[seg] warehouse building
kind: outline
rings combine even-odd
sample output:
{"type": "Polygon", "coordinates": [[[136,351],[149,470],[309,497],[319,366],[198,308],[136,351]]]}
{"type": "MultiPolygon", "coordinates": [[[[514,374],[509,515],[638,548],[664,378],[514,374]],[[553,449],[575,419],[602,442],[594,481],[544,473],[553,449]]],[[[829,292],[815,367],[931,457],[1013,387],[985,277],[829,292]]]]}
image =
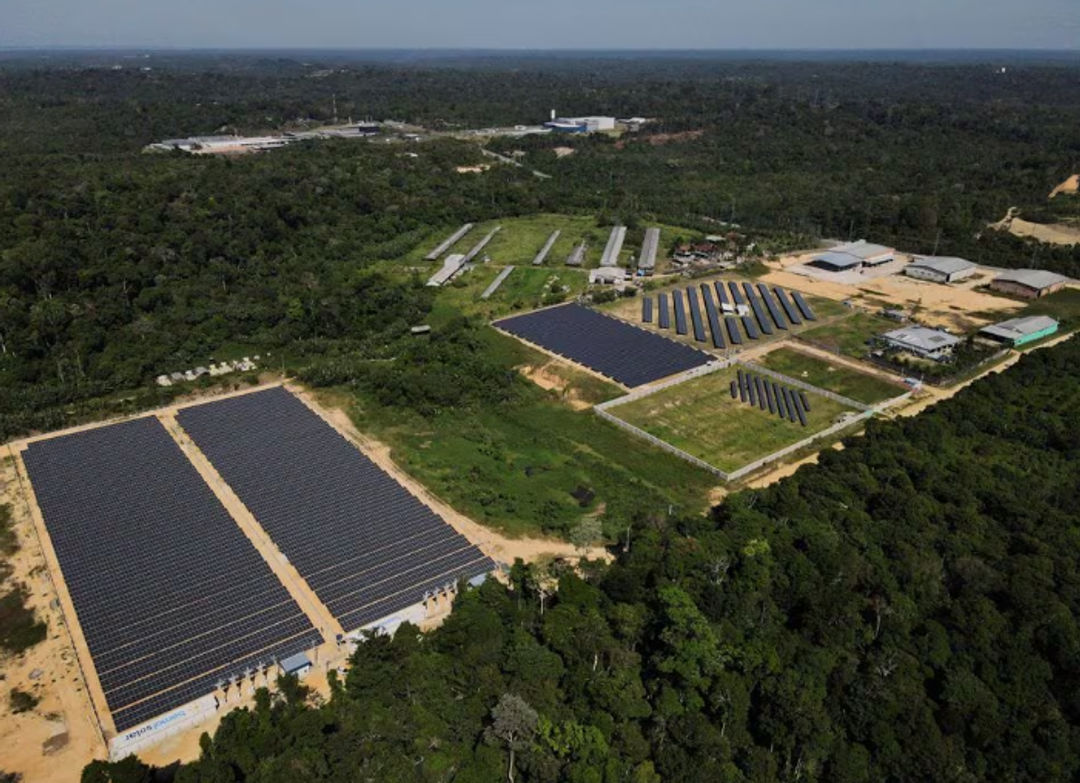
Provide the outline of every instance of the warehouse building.
{"type": "Polygon", "coordinates": [[[1057,332],[1059,328],[1059,322],[1049,316],[1041,315],[1036,315],[1011,319],[1000,323],[985,327],[978,332],[980,337],[994,342],[1017,347],[1045,338],[1057,332]]]}
{"type": "Polygon", "coordinates": [[[863,267],[875,267],[893,260],[895,256],[895,250],[885,246],[869,243],[864,240],[860,240],[853,242],[839,245],[826,252],[817,255],[810,261],[809,265],[835,272],[848,271],[863,267]]]}
{"type": "Polygon", "coordinates": [[[937,361],[944,361],[950,357],[955,347],[962,342],[960,338],[941,330],[915,325],[891,331],[880,336],[880,340],[888,347],[910,353],[916,356],[937,361]]]}
{"type": "Polygon", "coordinates": [[[1044,270],[1025,269],[1007,271],[994,279],[989,286],[994,290],[1027,299],[1034,299],[1043,297],[1062,289],[1070,280],[1064,276],[1044,270]]]}
{"type": "Polygon", "coordinates": [[[590,133],[604,131],[614,131],[616,124],[616,118],[604,116],[558,117],[553,109],[550,121],[545,123],[545,127],[557,132],[582,133],[590,133]]]}
{"type": "Polygon", "coordinates": [[[970,277],[975,273],[977,268],[975,264],[962,258],[943,256],[928,256],[916,260],[904,268],[904,274],[914,278],[939,283],[950,283],[970,277]]]}

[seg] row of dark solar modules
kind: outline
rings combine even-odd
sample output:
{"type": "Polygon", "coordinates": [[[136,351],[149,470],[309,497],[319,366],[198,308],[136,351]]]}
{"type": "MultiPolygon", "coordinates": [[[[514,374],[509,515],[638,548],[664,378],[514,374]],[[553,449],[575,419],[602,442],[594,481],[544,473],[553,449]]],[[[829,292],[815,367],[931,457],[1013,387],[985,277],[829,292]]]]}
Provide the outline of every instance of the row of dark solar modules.
{"type": "MultiPolygon", "coordinates": [[[[749,282],[742,283],[717,281],[713,285],[701,282],[700,290],[713,346],[719,349],[725,348],[729,340],[732,345],[742,345],[744,332],[747,339],[757,340],[763,335],[774,335],[774,327],[785,331],[790,325],[800,325],[805,320],[816,320],[816,316],[802,295],[796,291],[788,292],[776,286],[771,290],[761,282],[756,288],[749,282]],[[717,301],[713,296],[715,290],[717,301]]],[[[670,293],[677,335],[687,335],[691,327],[696,341],[706,343],[706,333],[696,287],[690,285],[686,290],[686,305],[681,290],[676,289],[670,293]],[[687,320],[687,306],[690,314],[689,326],[687,320]]],[[[661,329],[672,328],[667,293],[659,293],[656,300],[657,322],[661,329]]],[[[642,322],[651,324],[654,319],[654,305],[652,296],[644,296],[642,302],[642,322]]]]}
{"type": "Polygon", "coordinates": [[[810,410],[810,404],[805,392],[785,386],[765,377],[738,369],[737,379],[731,381],[730,392],[732,397],[775,415],[792,422],[798,421],[804,428],[808,425],[806,415],[810,410]]]}
{"type": "MultiPolygon", "coordinates": [[[[706,353],[577,304],[566,304],[500,320],[494,325],[543,348],[592,369],[628,387],[636,387],[707,363],[714,358],[706,353]]],[[[666,318],[666,311],[661,310],[661,318],[666,318]]]]}
{"type": "Polygon", "coordinates": [[[23,457],[115,727],[122,731],[212,691],[219,682],[317,645],[322,638],[163,427],[155,418],[142,419],[32,443],[23,457]]]}
{"type": "Polygon", "coordinates": [[[347,632],[421,601],[426,591],[491,572],[495,564],[294,396],[281,387],[185,409],[177,416],[181,425],[347,632]]]}

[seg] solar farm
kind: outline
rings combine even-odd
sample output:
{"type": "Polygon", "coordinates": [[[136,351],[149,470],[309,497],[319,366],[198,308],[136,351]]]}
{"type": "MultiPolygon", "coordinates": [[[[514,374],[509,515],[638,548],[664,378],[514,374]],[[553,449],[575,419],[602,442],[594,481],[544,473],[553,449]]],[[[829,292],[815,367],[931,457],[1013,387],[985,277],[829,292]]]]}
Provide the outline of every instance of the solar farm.
{"type": "Polygon", "coordinates": [[[714,359],[711,355],[644,330],[615,318],[577,304],[567,304],[495,321],[496,327],[540,348],[570,360],[630,388],[642,385],[705,365],[714,359]]]}
{"type": "Polygon", "coordinates": [[[40,536],[51,548],[50,566],[60,595],[70,602],[69,621],[102,729],[117,748],[145,741],[163,726],[199,720],[279,676],[286,660],[305,659],[326,665],[347,655],[343,641],[366,629],[392,629],[403,620],[423,621],[431,599],[452,595],[461,580],[478,583],[497,566],[492,560],[366,456],[310,407],[284,388],[273,387],[132,420],[29,441],[21,453],[40,536]]]}

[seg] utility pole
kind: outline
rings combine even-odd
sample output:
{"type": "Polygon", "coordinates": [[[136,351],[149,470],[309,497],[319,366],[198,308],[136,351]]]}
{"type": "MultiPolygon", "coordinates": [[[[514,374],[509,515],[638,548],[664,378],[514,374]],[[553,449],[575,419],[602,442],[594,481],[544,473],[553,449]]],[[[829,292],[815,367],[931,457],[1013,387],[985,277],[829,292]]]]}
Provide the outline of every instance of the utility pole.
{"type": "Polygon", "coordinates": [[[939,229],[936,236],[933,254],[935,257],[938,253],[939,246],[942,233],[941,229],[939,229]]]}

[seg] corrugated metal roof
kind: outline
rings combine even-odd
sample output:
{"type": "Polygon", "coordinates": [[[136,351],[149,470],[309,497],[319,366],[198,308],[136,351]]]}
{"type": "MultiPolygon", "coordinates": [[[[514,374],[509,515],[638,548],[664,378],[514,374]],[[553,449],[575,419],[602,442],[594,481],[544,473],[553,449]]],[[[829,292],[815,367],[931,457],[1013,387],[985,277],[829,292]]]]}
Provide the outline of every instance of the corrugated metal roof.
{"type": "Polygon", "coordinates": [[[933,351],[960,343],[961,339],[946,332],[922,326],[910,326],[885,333],[883,337],[893,342],[925,351],[933,351]]]}
{"type": "Polygon", "coordinates": [[[863,260],[875,258],[884,255],[890,255],[896,253],[893,248],[867,242],[864,240],[857,240],[857,241],[841,245],[832,249],[832,252],[849,254],[863,260]]]}
{"type": "Polygon", "coordinates": [[[945,275],[951,275],[975,267],[975,264],[962,258],[956,257],[929,256],[920,259],[912,263],[909,267],[917,267],[929,269],[945,275]]]}
{"type": "Polygon", "coordinates": [[[1018,269],[1005,272],[995,278],[995,282],[1001,281],[1014,282],[1039,290],[1070,281],[1069,278],[1046,270],[1026,269],[1018,269]]]}
{"type": "Polygon", "coordinates": [[[824,262],[839,267],[850,267],[857,266],[862,260],[850,254],[836,251],[829,251],[816,255],[813,259],[814,262],[824,262]]]}
{"type": "Polygon", "coordinates": [[[1049,316],[1041,315],[1034,315],[1012,319],[982,328],[980,332],[1007,339],[1012,340],[1058,326],[1058,322],[1049,316]]]}

